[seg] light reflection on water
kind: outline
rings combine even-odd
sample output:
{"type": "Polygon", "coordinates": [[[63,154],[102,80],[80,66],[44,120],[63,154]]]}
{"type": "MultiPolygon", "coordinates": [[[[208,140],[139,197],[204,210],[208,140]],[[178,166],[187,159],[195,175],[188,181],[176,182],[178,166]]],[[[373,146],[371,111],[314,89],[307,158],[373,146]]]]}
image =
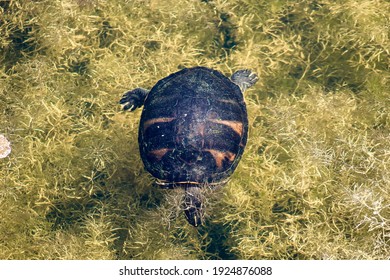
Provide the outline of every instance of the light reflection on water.
{"type": "Polygon", "coordinates": [[[10,143],[4,135],[0,134],[0,158],[4,158],[8,156],[10,154],[11,150],[11,145],[10,143]]]}

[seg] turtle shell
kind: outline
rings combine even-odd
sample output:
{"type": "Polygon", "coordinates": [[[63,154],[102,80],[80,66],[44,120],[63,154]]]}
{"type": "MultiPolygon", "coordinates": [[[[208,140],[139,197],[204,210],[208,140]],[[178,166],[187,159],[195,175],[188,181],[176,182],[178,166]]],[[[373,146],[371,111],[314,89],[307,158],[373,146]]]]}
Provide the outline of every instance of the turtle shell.
{"type": "Polygon", "coordinates": [[[216,184],[223,182],[233,173],[241,158],[247,141],[248,127],[247,113],[243,95],[239,87],[228,78],[217,71],[203,67],[196,67],[181,70],[161,80],[154,86],[146,97],[139,127],[139,145],[141,157],[147,171],[161,182],[174,185],[179,183],[216,184]]]}

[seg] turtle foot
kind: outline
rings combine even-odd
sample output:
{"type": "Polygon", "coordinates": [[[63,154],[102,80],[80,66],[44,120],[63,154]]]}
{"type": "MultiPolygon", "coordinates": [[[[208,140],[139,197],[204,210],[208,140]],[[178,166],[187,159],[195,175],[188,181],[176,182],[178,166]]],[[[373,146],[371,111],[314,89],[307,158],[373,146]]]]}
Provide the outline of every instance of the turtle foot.
{"type": "Polygon", "coordinates": [[[124,105],[123,110],[128,111],[126,110],[133,111],[137,108],[143,106],[145,98],[149,92],[150,91],[142,88],[136,88],[136,89],[129,91],[124,94],[119,102],[120,104],[124,105]]]}
{"type": "Polygon", "coordinates": [[[239,86],[242,92],[243,92],[248,88],[254,85],[258,80],[258,76],[253,72],[247,69],[243,69],[245,70],[239,70],[234,73],[233,74],[231,78],[232,82],[239,86]]]}
{"type": "Polygon", "coordinates": [[[188,222],[195,227],[197,227],[203,223],[204,217],[202,201],[202,196],[200,188],[197,186],[187,186],[185,190],[185,200],[184,198],[185,215],[188,222]]]}

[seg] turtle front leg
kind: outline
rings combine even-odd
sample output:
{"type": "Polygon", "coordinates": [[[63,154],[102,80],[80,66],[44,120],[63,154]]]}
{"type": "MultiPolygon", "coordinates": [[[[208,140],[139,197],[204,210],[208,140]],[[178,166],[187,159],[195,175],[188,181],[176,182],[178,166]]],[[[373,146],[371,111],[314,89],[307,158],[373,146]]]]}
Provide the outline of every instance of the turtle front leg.
{"type": "Polygon", "coordinates": [[[149,90],[141,88],[136,88],[136,89],[129,91],[124,94],[119,102],[120,104],[124,105],[123,110],[125,110],[134,111],[135,109],[140,107],[144,105],[144,102],[149,92],[149,90]]]}
{"type": "Polygon", "coordinates": [[[254,73],[247,69],[243,69],[245,70],[239,70],[234,73],[233,74],[231,77],[231,81],[240,87],[241,91],[243,92],[248,88],[254,85],[258,80],[258,76],[254,73]]]}

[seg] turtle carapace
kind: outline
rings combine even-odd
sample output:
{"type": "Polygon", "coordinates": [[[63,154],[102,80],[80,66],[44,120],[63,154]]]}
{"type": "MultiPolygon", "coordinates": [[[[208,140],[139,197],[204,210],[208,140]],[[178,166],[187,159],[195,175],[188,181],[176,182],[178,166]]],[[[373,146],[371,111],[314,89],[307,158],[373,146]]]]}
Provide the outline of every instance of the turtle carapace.
{"type": "Polygon", "coordinates": [[[255,84],[258,79],[257,75],[248,70],[237,70],[230,79],[219,72],[205,67],[194,67],[181,70],[157,82],[150,91],[142,88],[137,88],[124,94],[119,104],[124,105],[123,109],[132,111],[143,105],[138,138],[140,154],[146,170],[156,178],[156,183],[166,188],[181,187],[185,189],[184,209],[188,222],[194,226],[201,225],[204,219],[201,187],[223,185],[236,168],[241,158],[247,141],[248,129],[247,111],[243,96],[243,92],[249,87],[255,84]]]}

